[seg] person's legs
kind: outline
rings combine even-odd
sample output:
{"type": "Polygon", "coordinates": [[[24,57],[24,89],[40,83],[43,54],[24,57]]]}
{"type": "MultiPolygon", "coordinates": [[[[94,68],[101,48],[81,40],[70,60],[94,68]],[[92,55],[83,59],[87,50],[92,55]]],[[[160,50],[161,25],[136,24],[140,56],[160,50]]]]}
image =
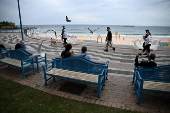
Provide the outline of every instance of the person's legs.
{"type": "Polygon", "coordinates": [[[108,52],[108,45],[109,41],[107,39],[105,50],[103,50],[108,52]]]}
{"type": "MultiPolygon", "coordinates": [[[[146,50],[142,52],[143,55],[147,55],[147,50],[146,50]]],[[[143,46],[143,50],[145,46],[145,43],[144,41],[142,48],[143,46]]]]}
{"type": "Polygon", "coordinates": [[[142,53],[138,53],[139,55],[143,55],[144,51],[145,52],[147,48],[147,46],[143,45],[143,48],[142,53]]]}
{"type": "Polygon", "coordinates": [[[112,48],[113,48],[114,52],[115,51],[115,47],[113,47],[110,40],[107,40],[106,48],[105,51],[108,51],[108,46],[112,48]]]}
{"type": "Polygon", "coordinates": [[[68,39],[66,38],[64,38],[64,44],[67,44],[66,40],[68,39]]]}
{"type": "Polygon", "coordinates": [[[67,38],[65,38],[65,42],[67,45],[67,38]]]}
{"type": "Polygon", "coordinates": [[[112,46],[112,42],[110,41],[109,40],[108,46],[112,48],[113,48],[114,52],[115,51],[115,47],[112,46]]]}
{"type": "Polygon", "coordinates": [[[147,49],[147,45],[145,46],[143,46],[142,55],[147,49]]]}
{"type": "Polygon", "coordinates": [[[147,57],[148,57],[150,52],[150,48],[151,44],[148,44],[146,47],[147,53],[147,57]]]}

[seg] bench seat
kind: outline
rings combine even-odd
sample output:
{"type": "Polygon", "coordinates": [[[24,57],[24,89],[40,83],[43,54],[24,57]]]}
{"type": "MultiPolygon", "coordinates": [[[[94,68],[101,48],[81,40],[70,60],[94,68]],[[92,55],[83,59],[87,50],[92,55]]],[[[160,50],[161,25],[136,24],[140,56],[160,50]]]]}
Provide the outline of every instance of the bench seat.
{"type": "Polygon", "coordinates": [[[164,91],[167,92],[165,91],[170,92],[170,83],[157,82],[149,81],[144,81],[143,89],[147,90],[147,89],[151,90],[160,91],[164,91]]]}
{"type": "MultiPolygon", "coordinates": [[[[22,68],[20,67],[22,67],[21,62],[21,61],[14,59],[10,58],[6,58],[4,59],[0,59],[0,63],[1,62],[15,66],[22,68]]],[[[22,63],[26,65],[23,66],[27,66],[31,65],[31,63],[24,62],[22,63]]]]}
{"type": "Polygon", "coordinates": [[[53,69],[47,72],[47,74],[50,74],[58,76],[65,77],[73,79],[86,81],[94,83],[98,83],[98,75],[89,74],[85,73],[77,72],[66,70],[53,68],[53,69]]]}

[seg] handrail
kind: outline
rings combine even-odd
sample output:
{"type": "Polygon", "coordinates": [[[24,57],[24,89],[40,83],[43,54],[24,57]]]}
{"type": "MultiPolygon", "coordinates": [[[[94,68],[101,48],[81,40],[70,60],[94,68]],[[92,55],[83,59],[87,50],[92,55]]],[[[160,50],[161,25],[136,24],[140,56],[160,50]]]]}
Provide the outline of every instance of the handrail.
{"type": "Polygon", "coordinates": [[[97,42],[98,44],[98,39],[101,38],[101,44],[102,42],[102,38],[99,34],[97,37],[97,42]]]}

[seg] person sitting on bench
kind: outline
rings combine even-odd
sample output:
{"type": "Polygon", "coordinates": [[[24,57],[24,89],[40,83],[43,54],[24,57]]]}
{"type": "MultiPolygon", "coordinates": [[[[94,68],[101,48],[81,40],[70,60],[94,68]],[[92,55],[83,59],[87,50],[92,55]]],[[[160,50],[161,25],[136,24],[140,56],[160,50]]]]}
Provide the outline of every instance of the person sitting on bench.
{"type": "Polygon", "coordinates": [[[149,67],[153,67],[157,66],[157,63],[155,62],[154,61],[156,57],[156,55],[154,54],[150,54],[148,60],[149,61],[143,60],[139,63],[138,60],[139,54],[137,54],[135,60],[135,64],[134,64],[137,68],[138,66],[149,67]]]}
{"type": "Polygon", "coordinates": [[[90,56],[86,54],[87,50],[87,47],[85,46],[84,45],[81,49],[82,53],[77,54],[78,57],[82,57],[87,59],[91,61],[91,57],[90,56]]]}
{"type": "Polygon", "coordinates": [[[24,41],[22,39],[20,42],[15,45],[15,49],[21,49],[23,44],[24,44],[24,41]]]}
{"type": "Polygon", "coordinates": [[[62,51],[61,56],[63,58],[67,58],[72,56],[76,56],[75,55],[73,51],[71,53],[70,51],[72,47],[72,45],[71,44],[67,44],[65,45],[65,49],[66,50],[62,51]]]}

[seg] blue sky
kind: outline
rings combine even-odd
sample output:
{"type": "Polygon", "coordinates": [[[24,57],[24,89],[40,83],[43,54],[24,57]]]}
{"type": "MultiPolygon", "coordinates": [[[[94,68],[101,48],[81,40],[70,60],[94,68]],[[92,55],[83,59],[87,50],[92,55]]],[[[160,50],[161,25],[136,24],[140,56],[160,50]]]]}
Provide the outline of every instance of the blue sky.
{"type": "MultiPolygon", "coordinates": [[[[22,20],[22,24],[25,25],[40,25],[63,24],[90,24],[111,25],[130,25],[153,26],[170,26],[170,0],[94,0],[40,0],[20,0],[20,4],[22,20]],[[73,21],[70,23],[68,23],[64,20],[66,15],[73,21]]],[[[18,11],[17,0],[0,0],[0,21],[10,21],[15,23],[19,26],[19,16],[18,11]]]]}

